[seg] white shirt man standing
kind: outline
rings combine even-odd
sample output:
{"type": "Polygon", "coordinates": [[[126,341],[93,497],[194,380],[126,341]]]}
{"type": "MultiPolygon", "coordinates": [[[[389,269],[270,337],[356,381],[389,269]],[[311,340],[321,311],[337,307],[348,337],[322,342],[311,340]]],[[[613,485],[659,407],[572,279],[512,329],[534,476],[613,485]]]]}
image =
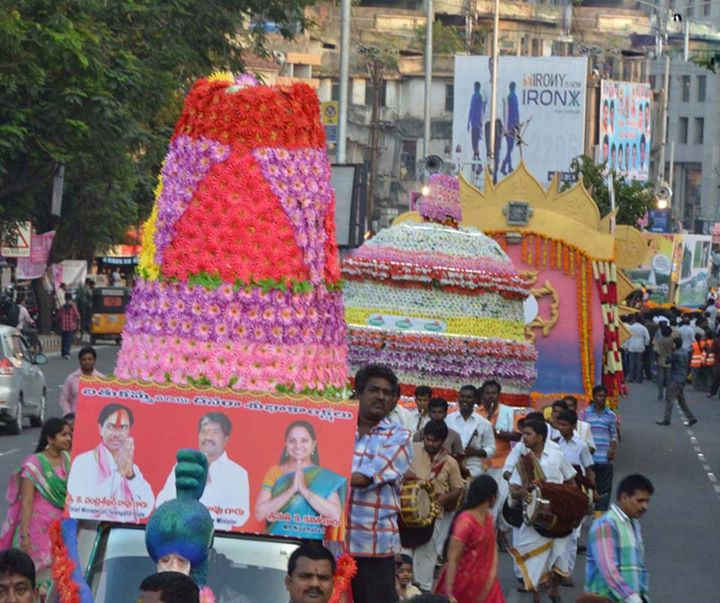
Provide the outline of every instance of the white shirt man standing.
{"type": "MultiPolygon", "coordinates": [[[[216,529],[227,530],[244,525],[249,517],[249,487],[247,471],[243,467],[229,459],[225,450],[232,430],[232,424],[225,414],[218,412],[211,412],[204,415],[199,422],[198,447],[208,457],[208,479],[200,502],[207,507],[212,516],[216,529]]],[[[157,505],[176,498],[175,475],[175,467],[173,467],[162,490],[157,497],[157,505]]]]}
{"type": "Polygon", "coordinates": [[[471,476],[475,477],[484,473],[483,461],[492,458],[495,454],[496,446],[493,427],[490,422],[475,412],[475,408],[478,398],[478,392],[476,387],[472,385],[466,385],[460,389],[458,402],[459,411],[448,415],[445,422],[449,428],[459,433],[465,450],[465,465],[471,476]]]}

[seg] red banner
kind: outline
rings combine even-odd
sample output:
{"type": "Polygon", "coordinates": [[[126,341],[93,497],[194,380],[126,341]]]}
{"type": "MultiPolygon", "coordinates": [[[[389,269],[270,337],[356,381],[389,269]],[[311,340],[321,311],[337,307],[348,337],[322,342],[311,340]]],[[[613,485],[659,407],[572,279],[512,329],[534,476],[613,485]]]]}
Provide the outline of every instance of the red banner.
{"type": "Polygon", "coordinates": [[[176,497],[174,470],[177,449],[194,448],[205,452],[209,462],[207,486],[200,500],[211,512],[217,529],[309,538],[342,539],[357,420],[356,402],[334,402],[297,396],[281,396],[93,379],[80,382],[66,510],[69,517],[144,524],[157,506],[176,497]]]}

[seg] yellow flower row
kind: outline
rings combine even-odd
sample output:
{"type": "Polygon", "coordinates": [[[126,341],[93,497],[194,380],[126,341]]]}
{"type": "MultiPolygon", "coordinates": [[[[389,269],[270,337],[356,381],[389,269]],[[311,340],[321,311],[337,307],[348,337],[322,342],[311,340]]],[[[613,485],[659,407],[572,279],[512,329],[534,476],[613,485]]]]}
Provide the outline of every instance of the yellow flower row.
{"type": "MultiPolygon", "coordinates": [[[[516,341],[526,341],[524,326],[521,321],[514,321],[494,318],[454,317],[442,317],[440,320],[446,324],[447,330],[443,332],[447,334],[498,338],[516,341]]],[[[345,312],[346,323],[354,325],[368,326],[370,317],[376,314],[391,315],[397,315],[395,310],[376,308],[372,310],[346,307],[345,312]]],[[[438,316],[413,312],[398,317],[418,318],[432,320],[439,319],[438,316]]]]}
{"type": "Polygon", "coordinates": [[[157,201],[162,193],[163,187],[162,173],[158,179],[158,183],[155,192],[155,202],[150,216],[143,226],[142,237],[142,249],[139,261],[139,273],[147,280],[153,281],[158,279],[160,275],[160,267],[155,263],[156,247],[155,243],[156,225],[158,214],[158,206],[157,201]]]}

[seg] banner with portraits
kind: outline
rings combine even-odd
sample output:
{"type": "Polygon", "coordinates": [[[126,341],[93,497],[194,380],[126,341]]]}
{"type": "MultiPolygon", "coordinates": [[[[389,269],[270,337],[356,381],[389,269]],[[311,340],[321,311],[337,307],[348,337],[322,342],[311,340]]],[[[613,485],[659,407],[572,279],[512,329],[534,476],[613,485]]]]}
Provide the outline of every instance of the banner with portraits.
{"type": "Polygon", "coordinates": [[[183,447],[204,451],[209,463],[207,484],[200,500],[209,510],[218,530],[260,533],[301,538],[339,540],[345,537],[345,512],[357,422],[357,402],[339,402],[292,395],[275,395],[83,378],[80,383],[65,514],[72,518],[144,524],[157,506],[176,497],[175,482],[176,452],[183,447]]]}
{"type": "Polygon", "coordinates": [[[649,177],[649,167],[651,143],[651,112],[652,90],[649,84],[608,80],[602,80],[601,85],[601,99],[599,133],[601,152],[601,162],[632,180],[647,181],[649,177]]]}

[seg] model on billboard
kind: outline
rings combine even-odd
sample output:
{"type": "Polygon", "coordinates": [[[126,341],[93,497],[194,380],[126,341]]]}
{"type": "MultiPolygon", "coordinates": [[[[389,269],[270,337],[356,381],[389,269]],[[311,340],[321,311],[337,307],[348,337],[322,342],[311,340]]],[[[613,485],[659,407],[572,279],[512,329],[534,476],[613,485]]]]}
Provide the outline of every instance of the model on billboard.
{"type": "Polygon", "coordinates": [[[471,134],[471,141],[473,152],[473,169],[478,173],[482,172],[482,164],[480,155],[479,144],[482,137],[482,129],[484,121],[484,115],[486,103],[481,94],[481,84],[477,80],[474,84],[474,92],[471,98],[468,118],[467,129],[471,134]]]}
{"type": "Polygon", "coordinates": [[[344,477],[319,466],[319,454],[316,434],[313,425],[306,421],[299,420],[290,424],[285,431],[285,446],[281,455],[279,465],[271,467],[266,474],[256,501],[255,514],[258,521],[267,521],[266,532],[270,534],[308,538],[323,539],[327,528],[336,528],[341,525],[346,494],[347,482],[344,477]]]}
{"type": "Polygon", "coordinates": [[[96,448],[81,454],[73,461],[68,483],[69,502],[72,516],[79,519],[98,519],[125,521],[130,517],[139,518],[148,517],[154,508],[155,498],[151,488],[134,461],[135,445],[130,433],[135,420],[132,411],[124,405],[112,403],[103,407],[98,416],[99,433],[101,441],[96,448]]]}
{"type": "Polygon", "coordinates": [[[605,99],[602,106],[602,122],[601,131],[608,134],[610,130],[609,125],[609,100],[605,99]]]}
{"type": "Polygon", "coordinates": [[[602,153],[602,159],[603,163],[607,165],[609,161],[610,146],[609,143],[609,138],[606,134],[603,138],[602,153]]]}
{"type": "Polygon", "coordinates": [[[611,146],[611,156],[609,168],[614,170],[617,166],[616,160],[617,158],[617,151],[616,144],[613,142],[611,146]]]}
{"type": "Polygon", "coordinates": [[[646,150],[646,138],[644,134],[640,137],[640,165],[641,171],[645,171],[647,155],[646,150]]]}
{"type": "Polygon", "coordinates": [[[618,143],[617,164],[617,170],[620,171],[624,169],[624,148],[622,143],[618,143]]]}
{"type": "Polygon", "coordinates": [[[610,104],[609,116],[608,127],[608,132],[611,137],[614,135],[615,123],[615,101],[611,99],[610,104]]]}
{"type": "Polygon", "coordinates": [[[506,154],[501,167],[501,174],[506,175],[513,171],[512,158],[512,153],[514,149],[516,137],[519,135],[520,117],[519,110],[519,100],[516,91],[516,83],[512,81],[509,85],[509,93],[507,97],[503,102],[503,110],[505,122],[506,154]]]}
{"type": "MultiPolygon", "coordinates": [[[[229,459],[226,450],[232,430],[232,423],[224,413],[211,412],[204,415],[200,420],[198,428],[198,447],[206,455],[209,465],[208,481],[199,501],[210,510],[216,528],[229,530],[244,525],[249,518],[249,485],[247,471],[237,463],[229,459]]],[[[162,490],[157,498],[157,506],[176,497],[175,473],[176,466],[174,466],[169,475],[162,490]]]]}
{"type": "Polygon", "coordinates": [[[627,141],[625,144],[625,172],[629,172],[630,170],[630,145],[627,141]]]}

